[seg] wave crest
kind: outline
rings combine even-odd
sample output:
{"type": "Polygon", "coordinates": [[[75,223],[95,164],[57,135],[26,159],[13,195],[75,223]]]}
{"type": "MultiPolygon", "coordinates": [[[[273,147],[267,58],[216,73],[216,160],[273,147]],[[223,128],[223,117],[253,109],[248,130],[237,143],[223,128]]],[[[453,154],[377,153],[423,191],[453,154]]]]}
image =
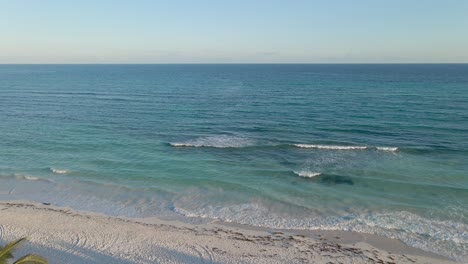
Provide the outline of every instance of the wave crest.
{"type": "Polygon", "coordinates": [[[50,171],[56,174],[64,174],[68,173],[68,171],[63,169],[49,168],[50,171]]]}
{"type": "Polygon", "coordinates": [[[399,148],[397,147],[376,147],[377,150],[385,151],[394,152],[399,151],[399,148]]]}
{"type": "Polygon", "coordinates": [[[294,146],[301,148],[309,148],[318,149],[337,150],[364,150],[369,148],[366,146],[348,146],[330,145],[323,145],[305,144],[294,144],[294,146]]]}
{"type": "Polygon", "coordinates": [[[294,175],[295,174],[301,177],[308,178],[312,178],[320,175],[322,174],[318,172],[302,171],[294,171],[294,175]]]}
{"type": "Polygon", "coordinates": [[[252,140],[242,137],[230,136],[224,135],[219,136],[214,136],[202,137],[187,141],[183,142],[179,142],[169,143],[172,147],[202,147],[223,148],[238,148],[245,147],[253,145],[252,140]]]}
{"type": "Polygon", "coordinates": [[[380,151],[395,152],[399,151],[399,147],[379,147],[359,146],[354,146],[334,145],[328,145],[308,144],[293,144],[295,147],[302,148],[323,149],[321,150],[372,150],[372,149],[380,151]]]}

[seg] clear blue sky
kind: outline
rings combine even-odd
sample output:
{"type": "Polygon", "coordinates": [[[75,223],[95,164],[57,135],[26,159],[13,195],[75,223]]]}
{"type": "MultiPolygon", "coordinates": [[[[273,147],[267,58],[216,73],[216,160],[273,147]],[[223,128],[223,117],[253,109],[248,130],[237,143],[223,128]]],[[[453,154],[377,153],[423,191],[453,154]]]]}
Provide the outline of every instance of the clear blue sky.
{"type": "Polygon", "coordinates": [[[0,0],[0,63],[234,63],[251,62],[255,63],[284,62],[312,63],[403,62],[468,62],[468,0],[415,1],[409,0],[358,0],[354,1],[272,0],[165,0],[0,0]]]}

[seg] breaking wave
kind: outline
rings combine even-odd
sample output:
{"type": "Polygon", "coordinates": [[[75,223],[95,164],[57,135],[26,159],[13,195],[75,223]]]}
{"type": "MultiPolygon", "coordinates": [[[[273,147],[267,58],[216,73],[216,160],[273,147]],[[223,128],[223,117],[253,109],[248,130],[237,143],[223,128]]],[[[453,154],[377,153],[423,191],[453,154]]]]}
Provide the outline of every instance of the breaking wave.
{"type": "Polygon", "coordinates": [[[63,169],[49,168],[50,171],[56,174],[64,174],[68,173],[68,171],[63,169]]]}
{"type": "Polygon", "coordinates": [[[377,150],[385,151],[394,152],[399,151],[399,148],[397,147],[376,147],[377,150]]]}
{"type": "Polygon", "coordinates": [[[301,177],[308,178],[312,178],[320,175],[322,174],[318,172],[302,171],[294,171],[294,175],[295,174],[301,177]]]}
{"type": "Polygon", "coordinates": [[[323,145],[305,144],[294,144],[294,146],[301,148],[309,148],[318,149],[337,150],[364,150],[369,148],[366,146],[347,146],[329,145],[323,145]]]}
{"type": "Polygon", "coordinates": [[[180,142],[174,142],[169,144],[174,147],[200,147],[223,148],[238,148],[252,146],[254,142],[248,138],[223,135],[215,136],[201,137],[191,140],[180,142]]]}
{"type": "Polygon", "coordinates": [[[360,146],[354,146],[334,145],[327,145],[307,144],[293,144],[295,147],[302,148],[320,149],[327,150],[366,150],[373,149],[381,151],[395,152],[399,150],[398,147],[380,147],[360,146]]]}
{"type": "MultiPolygon", "coordinates": [[[[176,147],[196,147],[219,148],[239,148],[256,146],[256,143],[259,143],[251,139],[243,137],[223,135],[213,136],[201,137],[185,141],[175,142],[170,142],[169,145],[176,147]]],[[[324,150],[373,150],[389,152],[395,152],[400,151],[398,147],[387,147],[380,146],[376,147],[372,146],[363,146],[341,145],[332,145],[310,144],[268,144],[266,145],[259,145],[259,147],[282,147],[293,146],[299,148],[313,149],[324,150]]]]}

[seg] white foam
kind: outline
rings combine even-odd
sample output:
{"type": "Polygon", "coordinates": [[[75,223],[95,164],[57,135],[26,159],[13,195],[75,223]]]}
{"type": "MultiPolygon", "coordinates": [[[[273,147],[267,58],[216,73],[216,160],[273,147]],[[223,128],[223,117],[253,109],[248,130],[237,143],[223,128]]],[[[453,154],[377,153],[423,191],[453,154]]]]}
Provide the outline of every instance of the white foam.
{"type": "Polygon", "coordinates": [[[202,147],[225,148],[237,148],[249,146],[253,145],[252,140],[242,137],[231,136],[223,135],[218,136],[214,136],[202,137],[187,141],[183,142],[178,142],[170,143],[171,146],[178,147],[202,147]]]}
{"type": "Polygon", "coordinates": [[[176,212],[188,217],[195,217],[206,218],[257,226],[263,226],[271,228],[288,229],[333,230],[342,230],[374,234],[400,240],[409,245],[415,247],[461,261],[468,258],[465,247],[468,242],[466,234],[468,230],[468,225],[458,222],[437,220],[422,217],[413,213],[403,211],[397,212],[377,212],[355,213],[333,216],[319,216],[301,217],[287,216],[283,214],[275,214],[261,204],[241,204],[226,206],[207,206],[193,210],[189,210],[181,208],[175,208],[176,212]]]}
{"type": "Polygon", "coordinates": [[[38,181],[43,181],[47,182],[50,180],[45,179],[32,176],[28,175],[15,173],[14,176],[17,179],[21,180],[38,181]]]}
{"type": "Polygon", "coordinates": [[[348,146],[330,145],[323,145],[305,144],[294,144],[294,146],[301,148],[312,148],[317,149],[336,150],[364,150],[369,148],[366,146],[348,146]]]}
{"type": "Polygon", "coordinates": [[[322,174],[317,172],[303,171],[294,171],[295,174],[301,177],[310,178],[312,178],[320,175],[322,174]]]}
{"type": "Polygon", "coordinates": [[[32,176],[19,174],[15,174],[15,178],[19,179],[28,180],[36,181],[40,180],[39,178],[32,176]]]}
{"type": "Polygon", "coordinates": [[[331,145],[327,145],[307,144],[294,144],[294,146],[301,148],[311,148],[315,149],[334,150],[360,150],[375,149],[380,151],[395,152],[399,151],[399,147],[378,147],[358,146],[351,146],[331,145]]]}
{"type": "Polygon", "coordinates": [[[392,152],[395,152],[399,150],[398,147],[376,147],[377,150],[392,152]]]}
{"type": "Polygon", "coordinates": [[[60,169],[50,168],[50,171],[56,174],[65,174],[69,172],[66,170],[60,169]]]}
{"type": "Polygon", "coordinates": [[[193,144],[185,143],[170,143],[171,146],[178,147],[198,147],[194,145],[193,144]]]}

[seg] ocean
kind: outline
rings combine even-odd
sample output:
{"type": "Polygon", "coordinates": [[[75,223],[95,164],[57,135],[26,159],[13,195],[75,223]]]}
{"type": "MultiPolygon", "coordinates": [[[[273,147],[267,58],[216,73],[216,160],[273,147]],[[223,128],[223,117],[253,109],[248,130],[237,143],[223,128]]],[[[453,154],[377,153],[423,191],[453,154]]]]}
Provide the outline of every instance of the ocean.
{"type": "Polygon", "coordinates": [[[0,200],[29,200],[125,217],[155,217],[191,222],[220,220],[250,225],[277,228],[345,230],[371,233],[401,240],[407,244],[461,261],[468,260],[468,64],[205,64],[201,65],[0,65],[0,200]]]}

